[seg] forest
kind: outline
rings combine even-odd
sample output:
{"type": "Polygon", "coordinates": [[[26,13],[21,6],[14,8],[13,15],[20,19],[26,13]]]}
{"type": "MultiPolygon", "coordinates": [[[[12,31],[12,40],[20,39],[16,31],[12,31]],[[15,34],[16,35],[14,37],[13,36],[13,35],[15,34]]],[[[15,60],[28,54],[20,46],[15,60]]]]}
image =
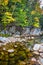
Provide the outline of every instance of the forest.
{"type": "Polygon", "coordinates": [[[43,0],[0,0],[0,65],[43,65],[43,0]]]}
{"type": "Polygon", "coordinates": [[[15,26],[25,27],[28,26],[39,27],[43,28],[43,21],[42,23],[43,17],[43,8],[40,8],[40,1],[38,0],[0,0],[0,30],[3,29],[4,29],[9,25],[13,23],[15,26]]]}

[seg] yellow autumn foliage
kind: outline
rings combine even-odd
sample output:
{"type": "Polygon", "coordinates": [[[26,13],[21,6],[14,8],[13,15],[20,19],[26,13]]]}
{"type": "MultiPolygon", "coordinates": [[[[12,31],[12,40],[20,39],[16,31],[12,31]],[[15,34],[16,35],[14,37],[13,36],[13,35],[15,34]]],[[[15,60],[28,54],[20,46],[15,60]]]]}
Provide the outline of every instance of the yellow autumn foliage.
{"type": "Polygon", "coordinates": [[[7,5],[9,0],[3,0],[3,4],[6,5],[7,5]]]}
{"type": "Polygon", "coordinates": [[[35,27],[39,27],[39,22],[36,22],[32,25],[35,27]]]}
{"type": "Polygon", "coordinates": [[[4,23],[7,23],[5,24],[12,22],[16,21],[15,20],[15,18],[13,18],[11,13],[9,12],[5,12],[5,16],[4,14],[2,21],[4,21],[4,23]]]}
{"type": "Polygon", "coordinates": [[[5,12],[5,16],[9,19],[6,19],[10,22],[15,21],[15,19],[13,18],[11,13],[9,12],[5,12]]]}
{"type": "Polygon", "coordinates": [[[39,22],[39,18],[38,17],[34,17],[34,20],[38,22],[39,22]]]}
{"type": "Polygon", "coordinates": [[[26,62],[22,61],[19,61],[19,65],[26,65],[26,62]]]}
{"type": "Polygon", "coordinates": [[[33,15],[37,12],[33,10],[31,13],[33,15]]]}
{"type": "Polygon", "coordinates": [[[15,19],[11,17],[8,19],[6,19],[10,22],[16,21],[15,20],[15,19]]]}
{"type": "Polygon", "coordinates": [[[12,2],[21,2],[21,0],[12,0],[12,2]]]}
{"type": "Polygon", "coordinates": [[[6,13],[4,14],[9,16],[10,14],[10,16],[13,15],[9,12],[4,12],[6,13]]]}

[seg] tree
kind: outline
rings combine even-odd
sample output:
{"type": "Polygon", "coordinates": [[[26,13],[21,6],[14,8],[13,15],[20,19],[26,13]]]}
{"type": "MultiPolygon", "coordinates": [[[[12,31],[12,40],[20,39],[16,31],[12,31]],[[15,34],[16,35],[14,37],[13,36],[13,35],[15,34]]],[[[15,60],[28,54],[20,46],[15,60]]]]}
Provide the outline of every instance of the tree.
{"type": "Polygon", "coordinates": [[[43,29],[43,14],[41,14],[40,19],[40,25],[42,31],[43,29]]]}
{"type": "Polygon", "coordinates": [[[6,27],[6,26],[12,22],[13,24],[13,21],[16,26],[21,26],[22,27],[35,25],[37,23],[37,25],[39,25],[40,13],[40,6],[39,8],[40,5],[39,0],[1,0],[0,3],[0,14],[1,16],[0,17],[1,21],[0,22],[4,27],[5,29],[6,27]],[[35,18],[37,18],[38,22],[36,20],[35,18]],[[33,7],[33,5],[34,5],[34,6],[33,7]]]}

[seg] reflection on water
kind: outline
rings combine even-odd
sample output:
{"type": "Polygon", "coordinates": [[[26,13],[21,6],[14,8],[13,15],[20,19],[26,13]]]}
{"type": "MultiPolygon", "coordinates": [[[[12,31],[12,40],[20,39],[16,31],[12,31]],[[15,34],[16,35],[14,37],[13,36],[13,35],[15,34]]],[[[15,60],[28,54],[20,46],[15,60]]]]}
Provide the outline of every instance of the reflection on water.
{"type": "Polygon", "coordinates": [[[10,60],[0,60],[0,65],[15,65],[15,63],[14,58],[7,58],[10,60]]]}
{"type": "Polygon", "coordinates": [[[12,61],[0,61],[0,65],[14,65],[16,64],[12,61]]]}

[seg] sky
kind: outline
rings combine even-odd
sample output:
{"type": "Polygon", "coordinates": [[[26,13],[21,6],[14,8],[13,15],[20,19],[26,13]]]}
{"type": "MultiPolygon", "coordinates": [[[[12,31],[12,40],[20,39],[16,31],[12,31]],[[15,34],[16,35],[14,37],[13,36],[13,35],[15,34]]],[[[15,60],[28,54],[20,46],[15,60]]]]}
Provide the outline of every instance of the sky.
{"type": "Polygon", "coordinates": [[[42,8],[43,6],[43,0],[39,0],[41,1],[40,8],[42,8]]]}

